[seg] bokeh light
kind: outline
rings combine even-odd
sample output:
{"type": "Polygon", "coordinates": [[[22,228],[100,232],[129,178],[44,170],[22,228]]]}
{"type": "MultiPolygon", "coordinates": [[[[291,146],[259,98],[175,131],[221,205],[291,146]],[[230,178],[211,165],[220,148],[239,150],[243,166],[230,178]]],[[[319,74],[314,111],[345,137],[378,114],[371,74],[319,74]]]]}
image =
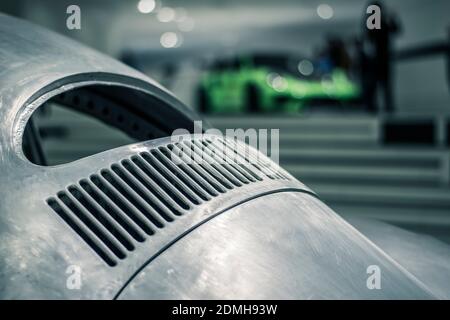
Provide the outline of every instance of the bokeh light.
{"type": "Polygon", "coordinates": [[[156,4],[155,0],[140,0],[137,5],[139,12],[144,13],[146,14],[151,12],[155,9],[156,5],[156,4]]]}
{"type": "Polygon", "coordinates": [[[166,32],[162,34],[160,40],[161,45],[165,48],[174,48],[180,45],[181,39],[179,35],[177,33],[173,32],[166,32]]]}
{"type": "Polygon", "coordinates": [[[167,7],[162,7],[158,12],[157,17],[160,22],[169,22],[175,19],[175,11],[173,8],[167,7]]]}
{"type": "Polygon", "coordinates": [[[193,30],[195,25],[195,22],[193,18],[189,17],[185,17],[185,19],[184,19],[178,23],[178,26],[181,31],[188,32],[193,30]]]}
{"type": "Polygon", "coordinates": [[[314,67],[310,60],[305,59],[301,61],[300,61],[298,65],[298,69],[299,71],[302,75],[307,76],[311,75],[314,71],[314,67]]]}
{"type": "Polygon", "coordinates": [[[332,18],[334,14],[334,10],[333,9],[330,5],[326,4],[320,4],[317,8],[317,13],[320,18],[327,20],[332,18]]]}

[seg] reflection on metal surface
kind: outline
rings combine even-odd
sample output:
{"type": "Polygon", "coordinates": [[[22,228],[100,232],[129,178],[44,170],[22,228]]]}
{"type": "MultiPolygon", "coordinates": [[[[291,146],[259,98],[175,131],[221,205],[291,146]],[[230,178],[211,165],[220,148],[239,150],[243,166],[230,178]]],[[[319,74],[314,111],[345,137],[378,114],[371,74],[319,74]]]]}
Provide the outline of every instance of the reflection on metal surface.
{"type": "Polygon", "coordinates": [[[181,216],[189,214],[194,207],[202,204],[231,190],[254,183],[264,183],[268,179],[290,181],[289,175],[279,168],[274,168],[269,161],[253,151],[252,155],[245,158],[239,153],[240,161],[227,163],[211,157],[205,159],[206,150],[213,152],[227,147],[230,152],[244,147],[242,143],[204,135],[203,138],[191,139],[186,138],[183,142],[165,145],[138,153],[114,163],[87,177],[82,179],[47,199],[48,205],[110,266],[116,266],[119,260],[127,258],[127,252],[135,251],[135,241],[142,242],[181,216]],[[192,150],[202,161],[194,162],[185,148],[192,150]],[[183,161],[183,157],[189,161],[183,161]]]}
{"type": "Polygon", "coordinates": [[[408,231],[381,221],[377,221],[372,219],[357,218],[353,217],[348,221],[365,235],[391,257],[402,264],[405,268],[424,283],[435,295],[441,299],[450,299],[450,289],[448,285],[450,282],[450,246],[446,243],[441,242],[433,237],[408,231]]]}
{"type": "MultiPolygon", "coordinates": [[[[177,168],[163,152],[172,152],[176,147],[168,136],[174,128],[184,128],[191,132],[197,117],[168,92],[152,80],[114,60],[50,32],[0,14],[1,71],[0,82],[0,299],[39,298],[68,299],[113,298],[142,298],[432,298],[422,284],[316,198],[313,192],[263,155],[257,155],[265,161],[241,166],[195,163],[177,168]],[[158,128],[150,140],[121,147],[58,166],[45,166],[30,162],[23,153],[23,133],[32,112],[55,95],[72,107],[141,137],[133,124],[122,127],[108,116],[119,111],[130,119],[142,119],[146,128],[158,128]],[[366,267],[377,264],[383,272],[383,290],[368,290],[366,286],[366,267]],[[78,291],[67,288],[67,272],[73,266],[82,273],[83,280],[78,291]],[[97,95],[110,102],[107,114],[101,112],[90,99],[97,95]]],[[[214,152],[219,145],[197,140],[195,136],[187,143],[193,149],[202,145],[214,152]]],[[[234,144],[232,148],[239,155],[241,149],[234,144]]]]}
{"type": "Polygon", "coordinates": [[[229,210],[190,233],[160,255],[137,275],[122,293],[121,299],[343,299],[405,299],[432,298],[422,284],[406,273],[362,235],[317,199],[304,193],[285,192],[261,197],[229,210]],[[367,275],[366,270],[369,265],[378,265],[382,271],[382,290],[369,290],[366,285],[367,275]]]}

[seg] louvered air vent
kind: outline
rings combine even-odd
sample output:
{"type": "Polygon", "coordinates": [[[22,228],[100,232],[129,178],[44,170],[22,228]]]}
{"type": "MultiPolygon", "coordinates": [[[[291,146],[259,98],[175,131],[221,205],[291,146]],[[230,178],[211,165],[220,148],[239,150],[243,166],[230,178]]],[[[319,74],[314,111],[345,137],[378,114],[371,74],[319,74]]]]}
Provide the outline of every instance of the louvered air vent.
{"type": "Polygon", "coordinates": [[[47,200],[48,205],[109,265],[114,266],[130,252],[134,250],[137,243],[142,242],[182,215],[187,214],[194,207],[230,190],[266,179],[289,180],[289,176],[276,167],[268,159],[239,142],[210,137],[196,140],[187,140],[155,148],[131,156],[71,185],[47,200]]]}

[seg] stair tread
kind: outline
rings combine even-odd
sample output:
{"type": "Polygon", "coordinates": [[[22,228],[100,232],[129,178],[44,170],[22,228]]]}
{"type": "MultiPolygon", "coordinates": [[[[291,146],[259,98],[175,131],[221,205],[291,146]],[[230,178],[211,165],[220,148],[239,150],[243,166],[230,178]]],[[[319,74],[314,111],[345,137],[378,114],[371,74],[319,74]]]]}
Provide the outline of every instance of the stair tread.
{"type": "Polygon", "coordinates": [[[325,158],[328,157],[351,158],[357,159],[370,157],[375,158],[393,158],[397,159],[400,157],[404,158],[404,157],[416,159],[437,159],[447,154],[450,151],[431,149],[422,150],[415,148],[416,149],[392,148],[382,148],[378,147],[373,149],[361,149],[357,148],[353,149],[346,149],[342,150],[338,148],[337,149],[325,148],[316,148],[312,147],[299,150],[287,148],[280,149],[280,155],[285,158],[288,157],[321,157],[325,158]]]}
{"type": "Polygon", "coordinates": [[[375,167],[375,166],[367,168],[367,167],[364,168],[352,166],[333,166],[325,165],[327,166],[313,165],[286,165],[282,167],[295,176],[297,176],[301,179],[302,175],[311,176],[361,176],[365,178],[378,177],[414,177],[439,178],[441,171],[433,168],[426,168],[418,170],[413,168],[397,168],[375,167]]]}
{"type": "Polygon", "coordinates": [[[381,188],[377,186],[357,185],[328,184],[319,183],[309,186],[315,191],[326,199],[328,198],[343,197],[350,197],[356,203],[364,198],[367,199],[371,198],[376,199],[380,199],[380,204],[382,204],[383,200],[407,200],[413,203],[424,201],[432,201],[445,202],[445,204],[450,204],[450,188],[446,187],[434,187],[412,186],[411,187],[385,186],[381,188]]]}

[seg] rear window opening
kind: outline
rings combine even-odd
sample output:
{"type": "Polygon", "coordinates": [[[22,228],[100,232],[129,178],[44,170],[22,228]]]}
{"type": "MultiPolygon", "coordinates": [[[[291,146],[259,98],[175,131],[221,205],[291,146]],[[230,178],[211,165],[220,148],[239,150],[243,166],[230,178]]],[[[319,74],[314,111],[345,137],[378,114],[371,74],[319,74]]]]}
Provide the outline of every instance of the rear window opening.
{"type": "Polygon", "coordinates": [[[106,124],[99,120],[91,116],[70,109],[58,103],[48,102],[39,111],[34,113],[30,122],[28,122],[26,131],[23,142],[23,149],[26,156],[29,160],[36,164],[45,165],[55,165],[67,163],[107,150],[136,142],[136,140],[117,128],[106,124]],[[33,135],[38,135],[38,137],[31,137],[31,126],[34,126],[33,131],[33,135]],[[32,147],[31,144],[35,144],[40,143],[40,150],[36,150],[39,146],[32,147]]]}
{"type": "Polygon", "coordinates": [[[133,143],[168,136],[177,128],[184,128],[191,131],[192,121],[182,114],[156,98],[133,89],[118,86],[94,85],[95,86],[82,87],[56,95],[38,108],[27,122],[22,141],[23,154],[34,164],[52,166],[71,162],[97,153],[133,143]]]}

